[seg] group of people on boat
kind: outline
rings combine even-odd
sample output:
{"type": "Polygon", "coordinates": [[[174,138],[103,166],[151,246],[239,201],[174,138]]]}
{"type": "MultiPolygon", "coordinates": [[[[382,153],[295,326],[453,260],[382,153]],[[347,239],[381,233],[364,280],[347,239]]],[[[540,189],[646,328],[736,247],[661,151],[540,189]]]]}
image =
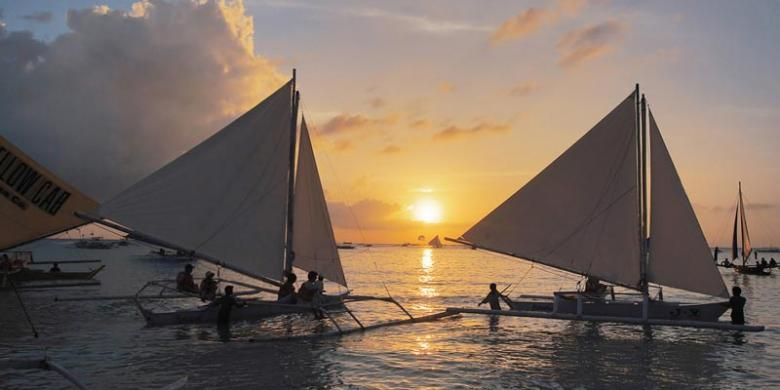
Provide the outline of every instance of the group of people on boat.
{"type": "MultiPolygon", "coordinates": [[[[177,275],[176,282],[176,287],[178,291],[187,293],[198,294],[202,301],[214,301],[216,298],[218,287],[218,282],[214,279],[215,275],[212,271],[207,271],[199,286],[195,282],[192,273],[194,268],[191,264],[187,264],[184,270],[177,275]]],[[[232,285],[227,287],[231,287],[232,292],[232,285]]]]}
{"type": "Polygon", "coordinates": [[[292,271],[286,274],[285,281],[280,287],[277,294],[277,302],[285,304],[296,304],[300,301],[308,303],[319,303],[320,298],[324,292],[324,277],[315,271],[310,271],[307,275],[307,280],[300,286],[296,293],[295,284],[297,277],[292,271]]]}
{"type": "MultiPolygon", "coordinates": [[[[757,258],[754,266],[759,270],[773,268],[777,268],[778,264],[776,260],[772,257],[768,262],[765,257],[760,259],[760,262],[757,258]]],[[[719,265],[726,268],[734,267],[734,263],[725,258],[725,259],[721,261],[719,265]]]]}

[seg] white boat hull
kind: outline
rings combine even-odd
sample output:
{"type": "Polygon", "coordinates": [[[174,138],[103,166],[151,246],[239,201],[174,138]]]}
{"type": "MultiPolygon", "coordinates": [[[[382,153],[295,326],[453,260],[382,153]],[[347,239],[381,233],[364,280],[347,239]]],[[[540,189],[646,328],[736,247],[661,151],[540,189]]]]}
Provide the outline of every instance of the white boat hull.
{"type": "MultiPolygon", "coordinates": [[[[727,302],[704,303],[698,304],[658,301],[650,301],[648,313],[648,318],[662,320],[699,321],[717,321],[722,314],[728,309],[727,302]]],[[[581,315],[612,317],[642,318],[643,312],[642,301],[583,300],[581,315]]],[[[554,304],[552,300],[512,301],[512,310],[521,311],[536,311],[546,313],[554,313],[554,304]]],[[[558,299],[557,314],[578,314],[578,304],[576,299],[558,299]]]]}

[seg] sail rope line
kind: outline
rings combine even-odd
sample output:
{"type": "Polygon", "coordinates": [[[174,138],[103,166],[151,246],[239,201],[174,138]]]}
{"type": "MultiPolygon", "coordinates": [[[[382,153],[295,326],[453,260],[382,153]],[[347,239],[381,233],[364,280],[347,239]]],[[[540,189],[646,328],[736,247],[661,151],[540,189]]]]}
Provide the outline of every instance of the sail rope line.
{"type": "MultiPolygon", "coordinates": [[[[344,202],[350,216],[354,222],[363,243],[367,243],[366,236],[358,218],[351,205],[346,202],[344,202]]],[[[325,157],[325,161],[338,186],[343,188],[343,182],[337,172],[327,151],[324,150],[320,153],[325,157]]],[[[319,137],[320,133],[316,125],[307,123],[307,126],[310,131],[310,138],[314,138],[313,135],[319,137]]],[[[376,272],[380,272],[379,268],[369,248],[365,248],[365,253],[367,253],[373,264],[376,272]]],[[[382,284],[389,298],[392,298],[389,289],[383,280],[382,284]]],[[[302,112],[306,111],[305,103],[301,100],[299,103],[302,112]]],[[[327,206],[327,200],[326,202],[326,208],[327,206]]]]}

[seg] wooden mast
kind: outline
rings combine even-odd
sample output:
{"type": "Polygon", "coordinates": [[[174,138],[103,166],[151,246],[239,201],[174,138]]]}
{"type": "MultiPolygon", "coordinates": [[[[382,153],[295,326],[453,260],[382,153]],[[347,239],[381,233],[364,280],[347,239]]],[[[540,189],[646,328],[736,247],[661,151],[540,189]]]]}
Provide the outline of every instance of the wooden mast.
{"type": "Polygon", "coordinates": [[[297,144],[297,119],[299,99],[299,93],[296,89],[296,70],[293,68],[292,89],[293,89],[292,112],[290,123],[290,146],[289,157],[288,180],[287,215],[287,227],[285,249],[285,264],[284,268],[285,274],[292,272],[292,268],[294,260],[293,243],[293,227],[294,205],[295,171],[295,167],[297,144]]]}

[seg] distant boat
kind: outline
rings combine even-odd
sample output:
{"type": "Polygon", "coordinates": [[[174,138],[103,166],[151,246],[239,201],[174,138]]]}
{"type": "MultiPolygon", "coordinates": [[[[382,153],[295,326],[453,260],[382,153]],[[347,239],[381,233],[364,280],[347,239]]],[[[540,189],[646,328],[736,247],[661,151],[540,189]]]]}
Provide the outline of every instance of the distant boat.
{"type": "Polygon", "coordinates": [[[745,210],[740,181],[738,192],[738,198],[733,226],[732,247],[732,261],[734,270],[739,273],[754,275],[766,276],[771,274],[771,269],[767,266],[763,266],[758,260],[756,251],[756,265],[747,264],[747,262],[753,249],[751,245],[745,210]],[[741,265],[735,264],[740,254],[742,261],[741,265]],[[741,242],[741,246],[738,246],[741,242]]]}
{"type": "Polygon", "coordinates": [[[554,294],[551,298],[533,296],[523,301],[512,301],[510,311],[500,311],[449,307],[448,312],[510,315],[542,318],[753,330],[764,328],[739,326],[717,321],[727,308],[727,302],[701,303],[679,303],[662,300],[661,285],[721,298],[730,296],[713,260],[711,252],[652,113],[648,113],[646,102],[636,90],[586,134],[529,182],[455,241],[485,250],[523,259],[587,277],[591,281],[599,280],[640,292],[641,300],[594,297],[586,291],[554,294]],[[651,284],[657,290],[657,297],[650,296],[651,284]]]}
{"type": "Polygon", "coordinates": [[[96,237],[95,238],[78,240],[74,245],[76,247],[82,249],[97,249],[101,250],[112,249],[115,243],[110,241],[106,241],[96,237]]]}
{"type": "MultiPolygon", "coordinates": [[[[21,283],[26,284],[19,287],[26,287],[28,283],[33,282],[76,281],[86,281],[95,282],[90,284],[100,284],[93,278],[106,266],[102,265],[95,269],[83,272],[62,271],[52,272],[48,270],[31,268],[33,266],[42,266],[78,263],[99,263],[101,260],[69,260],[55,261],[35,262],[33,258],[33,253],[29,251],[13,251],[5,253],[0,253],[0,288],[8,286],[8,282],[21,283]]],[[[57,284],[59,285],[47,285],[47,287],[68,287],[68,285],[57,284]]],[[[33,285],[38,289],[42,285],[33,285]]]]}
{"type": "Polygon", "coordinates": [[[350,242],[345,242],[336,246],[339,249],[343,249],[347,250],[351,249],[355,249],[355,246],[350,242]]]}
{"type": "Polygon", "coordinates": [[[442,248],[443,246],[440,240],[439,235],[436,235],[433,239],[428,242],[428,245],[433,248],[442,248]]]}

